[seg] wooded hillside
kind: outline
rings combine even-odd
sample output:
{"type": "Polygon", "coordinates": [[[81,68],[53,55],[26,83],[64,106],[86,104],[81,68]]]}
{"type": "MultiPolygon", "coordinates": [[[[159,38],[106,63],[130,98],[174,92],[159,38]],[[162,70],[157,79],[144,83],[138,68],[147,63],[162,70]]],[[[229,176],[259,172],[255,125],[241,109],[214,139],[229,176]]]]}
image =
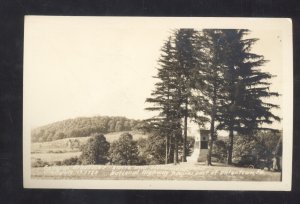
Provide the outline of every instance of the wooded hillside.
{"type": "Polygon", "coordinates": [[[94,133],[104,133],[102,134],[113,132],[127,131],[136,130],[141,123],[142,122],[138,120],[128,119],[123,117],[94,116],[96,117],[82,117],[73,119],[69,119],[49,124],[32,130],[31,137],[32,142],[40,142],[51,141],[65,138],[74,137],[82,137],[89,136],[94,133]]]}

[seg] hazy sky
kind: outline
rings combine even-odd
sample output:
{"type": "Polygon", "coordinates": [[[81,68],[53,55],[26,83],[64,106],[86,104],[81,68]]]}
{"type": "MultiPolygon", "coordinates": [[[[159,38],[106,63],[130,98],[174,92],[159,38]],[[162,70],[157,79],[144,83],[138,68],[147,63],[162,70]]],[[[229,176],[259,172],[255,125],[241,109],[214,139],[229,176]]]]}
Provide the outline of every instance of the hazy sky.
{"type": "MultiPolygon", "coordinates": [[[[56,18],[47,17],[42,18],[34,17],[27,17],[25,24],[24,80],[24,105],[28,108],[27,112],[29,116],[32,127],[42,125],[60,120],[82,116],[106,115],[111,116],[123,116],[134,119],[142,119],[150,117],[154,114],[143,109],[147,106],[145,100],[150,94],[154,87],[154,80],[152,76],[156,75],[157,60],[160,55],[160,49],[174,28],[174,24],[160,24],[159,20],[142,22],[137,23],[129,20],[108,22],[100,18],[70,18],[66,17],[56,18]]],[[[280,30],[264,28],[265,29],[252,29],[251,37],[255,37],[260,39],[253,47],[253,52],[264,55],[270,61],[262,69],[278,76],[272,80],[272,90],[282,93],[281,85],[282,60],[281,35],[280,30]]],[[[271,99],[277,104],[281,104],[281,98],[271,99]]],[[[281,116],[280,110],[275,112],[281,116]]],[[[281,127],[279,123],[275,126],[281,127]]]]}

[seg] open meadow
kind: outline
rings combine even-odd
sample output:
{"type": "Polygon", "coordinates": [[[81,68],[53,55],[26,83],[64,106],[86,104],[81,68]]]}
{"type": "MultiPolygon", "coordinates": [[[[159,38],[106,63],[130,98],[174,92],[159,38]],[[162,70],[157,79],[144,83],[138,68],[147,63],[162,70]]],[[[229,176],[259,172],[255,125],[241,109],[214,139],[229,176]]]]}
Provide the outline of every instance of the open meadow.
{"type": "MultiPolygon", "coordinates": [[[[69,159],[73,157],[79,157],[81,153],[80,146],[86,144],[88,140],[91,137],[76,137],[74,138],[68,138],[62,139],[46,142],[36,142],[31,144],[31,157],[32,161],[35,161],[39,159],[45,162],[47,162],[51,163],[66,160],[64,159],[69,159]]],[[[126,131],[122,131],[120,132],[116,132],[105,134],[106,140],[111,143],[112,142],[118,139],[122,133],[129,132],[133,134],[133,139],[146,138],[147,136],[146,134],[138,133],[140,132],[126,131]]]]}

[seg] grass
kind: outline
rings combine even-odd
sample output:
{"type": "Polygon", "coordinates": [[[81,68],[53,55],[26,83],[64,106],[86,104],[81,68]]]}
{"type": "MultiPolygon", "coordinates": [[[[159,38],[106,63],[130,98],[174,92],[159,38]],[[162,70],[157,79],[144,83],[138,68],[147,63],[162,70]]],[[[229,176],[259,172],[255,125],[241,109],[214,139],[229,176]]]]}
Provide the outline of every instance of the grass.
{"type": "MultiPolygon", "coordinates": [[[[71,157],[80,156],[81,152],[79,148],[79,147],[70,148],[68,145],[69,140],[75,141],[75,140],[79,141],[79,145],[83,145],[87,142],[90,137],[77,137],[75,138],[67,138],[48,142],[34,143],[31,144],[31,156],[32,162],[36,161],[37,159],[41,159],[42,161],[52,163],[58,161],[63,161],[63,160],[71,158],[71,157]]],[[[122,133],[128,132],[128,131],[125,131],[121,132],[117,132],[105,134],[107,141],[111,143],[112,142],[118,139],[122,133]]],[[[133,139],[136,140],[140,138],[145,138],[148,136],[147,135],[136,132],[129,131],[133,136],[133,139]]]]}
{"type": "Polygon", "coordinates": [[[208,166],[201,164],[193,164],[181,163],[183,164],[175,165],[171,164],[165,165],[134,166],[124,166],[102,165],[92,165],[82,166],[78,165],[74,166],[57,166],[36,168],[32,168],[32,178],[47,179],[96,179],[103,180],[107,179],[116,180],[124,179],[143,180],[194,180],[202,181],[200,180],[215,181],[280,181],[280,173],[261,170],[220,165],[214,166],[208,166]]]}
{"type": "Polygon", "coordinates": [[[69,140],[73,140],[74,141],[75,139],[79,141],[80,145],[85,144],[89,138],[90,137],[79,137],[77,138],[68,138],[52,141],[48,142],[34,143],[31,144],[31,153],[35,154],[38,153],[50,153],[51,151],[54,152],[70,152],[79,151],[79,148],[73,148],[68,147],[68,142],[69,140]]]}
{"type": "Polygon", "coordinates": [[[66,152],[64,153],[40,153],[32,154],[31,157],[32,161],[39,159],[43,160],[41,161],[52,163],[58,161],[62,161],[66,159],[68,159],[72,157],[79,157],[81,153],[82,152],[66,152]]]}
{"type": "MultiPolygon", "coordinates": [[[[70,140],[75,141],[75,140],[79,141],[80,146],[81,145],[85,144],[90,137],[78,137],[74,138],[68,138],[56,140],[48,142],[44,142],[32,143],[31,146],[31,153],[49,153],[50,151],[55,152],[60,152],[58,151],[66,152],[70,152],[79,151],[79,148],[73,148],[68,147],[68,141],[70,140]]],[[[128,131],[125,131],[121,132],[116,132],[105,134],[106,140],[111,143],[112,142],[118,139],[122,133],[128,132],[128,131]]],[[[133,139],[136,140],[140,138],[146,138],[147,136],[148,135],[137,132],[129,131],[133,136],[133,139]]]]}

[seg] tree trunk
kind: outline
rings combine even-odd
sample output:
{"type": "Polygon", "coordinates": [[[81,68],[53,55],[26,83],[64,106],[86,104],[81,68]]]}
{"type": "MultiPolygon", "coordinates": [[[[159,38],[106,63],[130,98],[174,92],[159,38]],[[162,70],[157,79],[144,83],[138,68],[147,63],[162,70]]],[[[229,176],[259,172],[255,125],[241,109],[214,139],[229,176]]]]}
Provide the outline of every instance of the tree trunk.
{"type": "Polygon", "coordinates": [[[176,165],[178,162],[178,145],[177,136],[175,133],[174,142],[174,164],[176,165]]]}
{"type": "Polygon", "coordinates": [[[228,153],[227,164],[230,165],[232,164],[232,160],[233,146],[233,136],[234,138],[233,132],[233,128],[230,128],[229,138],[229,142],[228,153]]]}
{"type": "Polygon", "coordinates": [[[208,146],[209,146],[208,148],[207,161],[207,165],[210,166],[212,165],[212,161],[211,161],[213,145],[214,141],[215,129],[215,123],[216,107],[216,84],[214,84],[213,95],[212,104],[211,117],[210,134],[210,138],[208,146]]]}
{"type": "Polygon", "coordinates": [[[207,157],[207,164],[208,166],[212,166],[212,159],[211,161],[212,154],[213,142],[212,138],[210,141],[209,139],[209,147],[207,157]]]}
{"type": "Polygon", "coordinates": [[[170,157],[173,155],[172,141],[172,137],[170,135],[169,141],[169,145],[168,149],[169,147],[168,154],[169,162],[172,163],[173,162],[173,158],[170,157]]]}
{"type": "Polygon", "coordinates": [[[210,134],[209,147],[207,157],[207,165],[210,166],[212,165],[211,158],[212,156],[212,152],[214,140],[214,127],[215,119],[214,114],[213,114],[211,122],[210,134]]]}
{"type": "Polygon", "coordinates": [[[168,164],[168,151],[169,143],[168,145],[169,141],[169,136],[166,136],[165,152],[165,164],[168,164]]]}
{"type": "MultiPolygon", "coordinates": [[[[234,119],[236,114],[235,113],[236,109],[235,111],[235,93],[233,94],[231,94],[231,106],[229,110],[230,110],[229,123],[229,143],[228,152],[227,165],[232,165],[232,161],[233,147],[234,127],[234,119]]],[[[232,82],[232,86],[237,87],[234,84],[234,82],[232,82]]]]}
{"type": "Polygon", "coordinates": [[[183,145],[183,151],[182,162],[186,162],[186,150],[187,134],[187,128],[188,112],[188,102],[186,99],[185,105],[185,109],[184,124],[184,130],[183,145]]]}

